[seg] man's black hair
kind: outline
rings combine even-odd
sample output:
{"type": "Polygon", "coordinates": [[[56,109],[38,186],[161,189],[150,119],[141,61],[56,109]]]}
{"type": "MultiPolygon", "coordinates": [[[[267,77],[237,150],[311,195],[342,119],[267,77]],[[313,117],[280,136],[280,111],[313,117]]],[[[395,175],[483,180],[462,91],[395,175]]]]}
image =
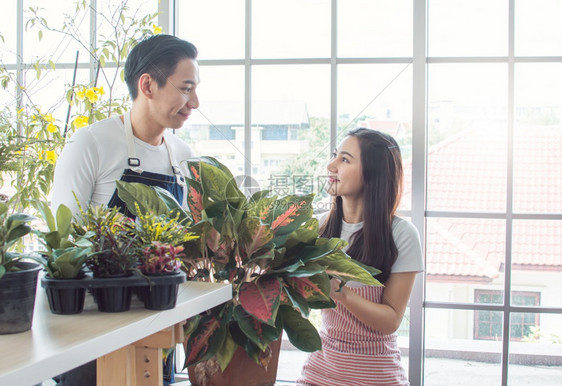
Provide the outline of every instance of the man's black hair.
{"type": "Polygon", "coordinates": [[[130,52],[126,61],[125,68],[125,81],[128,87],[132,100],[135,100],[138,94],[138,80],[142,74],[147,73],[156,80],[159,87],[164,86],[168,77],[173,74],[179,61],[186,58],[191,59],[196,59],[198,53],[196,47],[192,44],[184,40],[174,36],[165,34],[158,34],[150,37],[139,42],[130,52]]]}

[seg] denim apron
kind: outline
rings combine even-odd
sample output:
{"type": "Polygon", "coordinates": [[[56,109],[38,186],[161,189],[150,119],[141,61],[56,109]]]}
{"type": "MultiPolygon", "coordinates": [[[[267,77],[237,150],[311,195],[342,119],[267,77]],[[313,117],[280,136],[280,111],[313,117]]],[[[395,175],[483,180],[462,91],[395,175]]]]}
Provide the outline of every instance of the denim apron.
{"type": "MultiPolygon", "coordinates": [[[[129,168],[125,169],[123,174],[120,179],[121,181],[142,183],[149,186],[158,186],[168,191],[173,195],[180,205],[182,204],[185,185],[184,179],[181,174],[180,168],[178,167],[171,150],[163,137],[163,142],[166,147],[171,168],[173,175],[168,175],[143,171],[140,160],[136,156],[133,132],[131,122],[130,111],[124,115],[124,123],[127,142],[128,156],[128,164],[129,168]]],[[[127,216],[134,218],[124,202],[119,198],[117,189],[116,189],[108,204],[110,208],[115,206],[119,207],[121,212],[127,216]]]]}

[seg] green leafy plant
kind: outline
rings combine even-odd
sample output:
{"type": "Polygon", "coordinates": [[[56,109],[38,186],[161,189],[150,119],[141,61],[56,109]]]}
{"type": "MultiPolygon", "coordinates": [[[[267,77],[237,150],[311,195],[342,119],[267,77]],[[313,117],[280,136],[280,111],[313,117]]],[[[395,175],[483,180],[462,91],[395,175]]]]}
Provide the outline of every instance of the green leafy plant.
{"type": "Polygon", "coordinates": [[[36,234],[47,250],[39,253],[43,258],[43,265],[48,275],[52,278],[75,278],[83,276],[85,265],[91,251],[92,243],[87,239],[94,234],[91,232],[79,237],[73,237],[73,217],[72,213],[68,207],[62,204],[57,209],[55,216],[46,202],[42,201],[34,201],[33,205],[40,215],[47,227],[48,231],[44,231],[34,230],[33,233],[36,234]]]}
{"type": "MultiPolygon", "coordinates": [[[[137,215],[135,223],[134,233],[137,237],[135,243],[139,251],[139,269],[144,273],[156,274],[157,273],[171,273],[179,271],[181,264],[180,256],[183,256],[182,252],[183,248],[181,244],[196,238],[189,230],[190,223],[185,217],[183,222],[180,222],[178,213],[171,218],[167,213],[158,215],[151,211],[141,212],[139,204],[135,202],[135,208],[137,215]]],[[[117,183],[121,184],[121,180],[117,183]]]]}
{"type": "Polygon", "coordinates": [[[163,189],[121,184],[119,194],[129,208],[139,201],[154,210],[182,212],[181,217],[193,219],[192,232],[200,238],[184,243],[186,255],[183,259],[189,278],[205,281],[231,283],[233,292],[232,300],[188,320],[185,367],[216,357],[222,371],[226,368],[238,346],[243,347],[247,354],[258,363],[266,366],[271,355],[267,345],[279,338],[283,329],[294,346],[304,351],[314,351],[321,348],[321,341],[316,329],[307,319],[311,310],[336,306],[330,296],[330,278],[335,277],[344,281],[353,280],[372,285],[381,285],[372,275],[379,273],[350,259],[341,249],[347,244],[344,240],[318,238],[318,221],[312,218],[312,195],[295,195],[283,197],[270,197],[267,192],[259,192],[248,198],[239,190],[231,173],[226,167],[211,157],[203,157],[187,161],[192,178],[188,180],[189,215],[163,189]]]}
{"type": "MultiPolygon", "coordinates": [[[[183,222],[179,220],[179,213],[172,217],[167,213],[158,215],[151,211],[141,211],[138,203],[135,203],[137,218],[135,222],[135,227],[134,232],[137,237],[136,243],[142,251],[154,242],[158,242],[173,246],[177,246],[196,237],[189,230],[190,222],[184,220],[183,222]]],[[[119,180],[117,184],[123,184],[119,180]]]]}
{"type": "Polygon", "coordinates": [[[136,248],[134,247],[137,237],[134,233],[134,221],[120,213],[117,207],[109,208],[104,205],[99,206],[89,206],[85,212],[80,208],[81,214],[78,222],[75,227],[76,234],[89,240],[92,244],[92,253],[86,263],[87,267],[91,270],[95,277],[104,277],[128,274],[135,269],[138,262],[136,248]]]}
{"type": "Polygon", "coordinates": [[[155,23],[158,13],[142,14],[136,9],[130,7],[127,0],[93,9],[89,1],[81,0],[76,2],[75,10],[63,15],[63,24],[53,25],[43,16],[45,10],[39,7],[30,7],[26,9],[25,29],[29,32],[36,31],[40,41],[46,32],[76,42],[87,54],[88,58],[81,58],[82,62],[94,62],[96,76],[89,82],[66,84],[60,95],[51,95],[49,106],[40,104],[34,90],[52,87],[49,83],[59,69],[53,61],[60,53],[56,52],[50,57],[40,57],[30,63],[25,63],[20,77],[0,60],[0,87],[5,91],[6,107],[0,111],[0,161],[8,160],[0,163],[0,186],[5,182],[10,184],[17,190],[10,199],[22,210],[29,208],[32,200],[46,200],[51,190],[56,160],[66,142],[75,130],[115,114],[121,114],[129,109],[130,101],[128,94],[117,90],[124,89],[124,65],[129,51],[139,40],[162,31],[155,23]],[[79,22],[94,15],[101,32],[92,43],[89,35],[84,35],[79,22]],[[67,104],[69,108],[60,108],[67,104]],[[103,29],[106,25],[112,28],[103,29]]]}
{"type": "Polygon", "coordinates": [[[7,272],[17,271],[18,267],[17,263],[26,256],[19,252],[13,250],[17,243],[21,241],[24,236],[30,233],[32,229],[29,223],[36,218],[24,213],[10,213],[9,207],[4,203],[0,203],[0,279],[7,272]]]}

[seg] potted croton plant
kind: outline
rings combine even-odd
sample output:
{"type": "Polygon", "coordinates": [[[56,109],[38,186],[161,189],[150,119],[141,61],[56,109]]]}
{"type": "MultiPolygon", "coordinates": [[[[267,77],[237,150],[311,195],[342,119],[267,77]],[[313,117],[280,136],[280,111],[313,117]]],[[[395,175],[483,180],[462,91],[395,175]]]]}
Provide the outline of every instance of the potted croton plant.
{"type": "Polygon", "coordinates": [[[330,296],[330,277],[336,277],[344,282],[352,280],[371,285],[381,285],[373,276],[380,272],[351,260],[341,249],[347,244],[344,240],[319,238],[317,220],[312,217],[312,195],[271,196],[266,192],[259,192],[248,198],[238,188],[229,169],[211,157],[201,157],[187,161],[192,178],[188,180],[188,197],[189,213],[184,212],[168,193],[161,189],[121,184],[121,190],[131,194],[124,200],[129,207],[141,198],[144,206],[156,211],[177,213],[179,218],[191,218],[193,222],[191,230],[198,238],[184,243],[185,255],[183,259],[189,278],[214,282],[232,283],[233,295],[231,300],[188,320],[185,366],[189,368],[191,384],[271,384],[275,383],[280,336],[284,330],[292,344],[303,351],[311,352],[322,348],[317,330],[307,319],[311,309],[336,307],[330,296]],[[255,369],[248,369],[239,364],[240,360],[257,364],[255,369]],[[262,378],[256,381],[246,376],[262,378]]]}
{"type": "Polygon", "coordinates": [[[138,268],[143,276],[147,277],[148,285],[136,287],[137,293],[147,309],[156,310],[163,310],[175,307],[179,284],[185,280],[186,274],[181,270],[182,262],[180,258],[184,257],[182,244],[197,237],[189,231],[189,223],[179,221],[178,216],[170,217],[167,213],[158,215],[151,211],[142,211],[136,202],[134,213],[136,217],[134,232],[136,236],[136,248],[138,252],[138,268]]]}
{"type": "Polygon", "coordinates": [[[35,262],[24,259],[32,257],[14,250],[18,243],[22,243],[23,237],[30,233],[32,227],[28,224],[35,218],[27,214],[14,212],[4,203],[0,201],[0,297],[2,312],[0,312],[0,334],[8,334],[22,332],[31,329],[35,302],[37,280],[38,274],[41,269],[41,265],[35,262]]]}
{"type": "Polygon", "coordinates": [[[41,285],[45,288],[51,312],[58,314],[75,314],[83,311],[86,291],[86,286],[79,282],[85,280],[85,273],[86,263],[91,252],[92,243],[87,238],[92,234],[86,234],[80,237],[75,236],[73,230],[73,216],[71,210],[66,206],[62,204],[57,208],[56,214],[53,214],[48,204],[42,201],[34,201],[33,205],[39,213],[47,228],[45,231],[33,230],[43,244],[46,250],[38,252],[43,259],[43,263],[46,274],[41,280],[41,285]]]}
{"type": "Polygon", "coordinates": [[[137,237],[134,232],[135,226],[134,221],[120,213],[116,207],[110,208],[102,204],[101,206],[89,206],[85,211],[81,209],[80,215],[74,231],[78,237],[84,237],[92,243],[91,252],[86,264],[95,278],[89,286],[96,301],[99,311],[108,312],[116,312],[127,311],[130,307],[132,295],[132,289],[136,282],[132,276],[133,272],[136,268],[138,258],[135,244],[137,237]]]}

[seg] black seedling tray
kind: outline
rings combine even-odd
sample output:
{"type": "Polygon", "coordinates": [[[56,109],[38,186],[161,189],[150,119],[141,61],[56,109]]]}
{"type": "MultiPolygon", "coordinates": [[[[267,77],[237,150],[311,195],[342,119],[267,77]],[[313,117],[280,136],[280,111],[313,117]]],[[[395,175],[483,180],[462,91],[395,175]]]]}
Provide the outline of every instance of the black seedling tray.
{"type": "Polygon", "coordinates": [[[130,276],[125,276],[106,278],[99,278],[95,277],[89,272],[83,277],[79,279],[57,279],[51,278],[45,275],[41,278],[41,286],[44,288],[56,288],[60,289],[73,288],[82,288],[119,287],[138,287],[158,285],[179,284],[186,281],[186,276],[185,272],[181,271],[177,273],[153,275],[142,275],[137,272],[133,272],[130,276]]]}

